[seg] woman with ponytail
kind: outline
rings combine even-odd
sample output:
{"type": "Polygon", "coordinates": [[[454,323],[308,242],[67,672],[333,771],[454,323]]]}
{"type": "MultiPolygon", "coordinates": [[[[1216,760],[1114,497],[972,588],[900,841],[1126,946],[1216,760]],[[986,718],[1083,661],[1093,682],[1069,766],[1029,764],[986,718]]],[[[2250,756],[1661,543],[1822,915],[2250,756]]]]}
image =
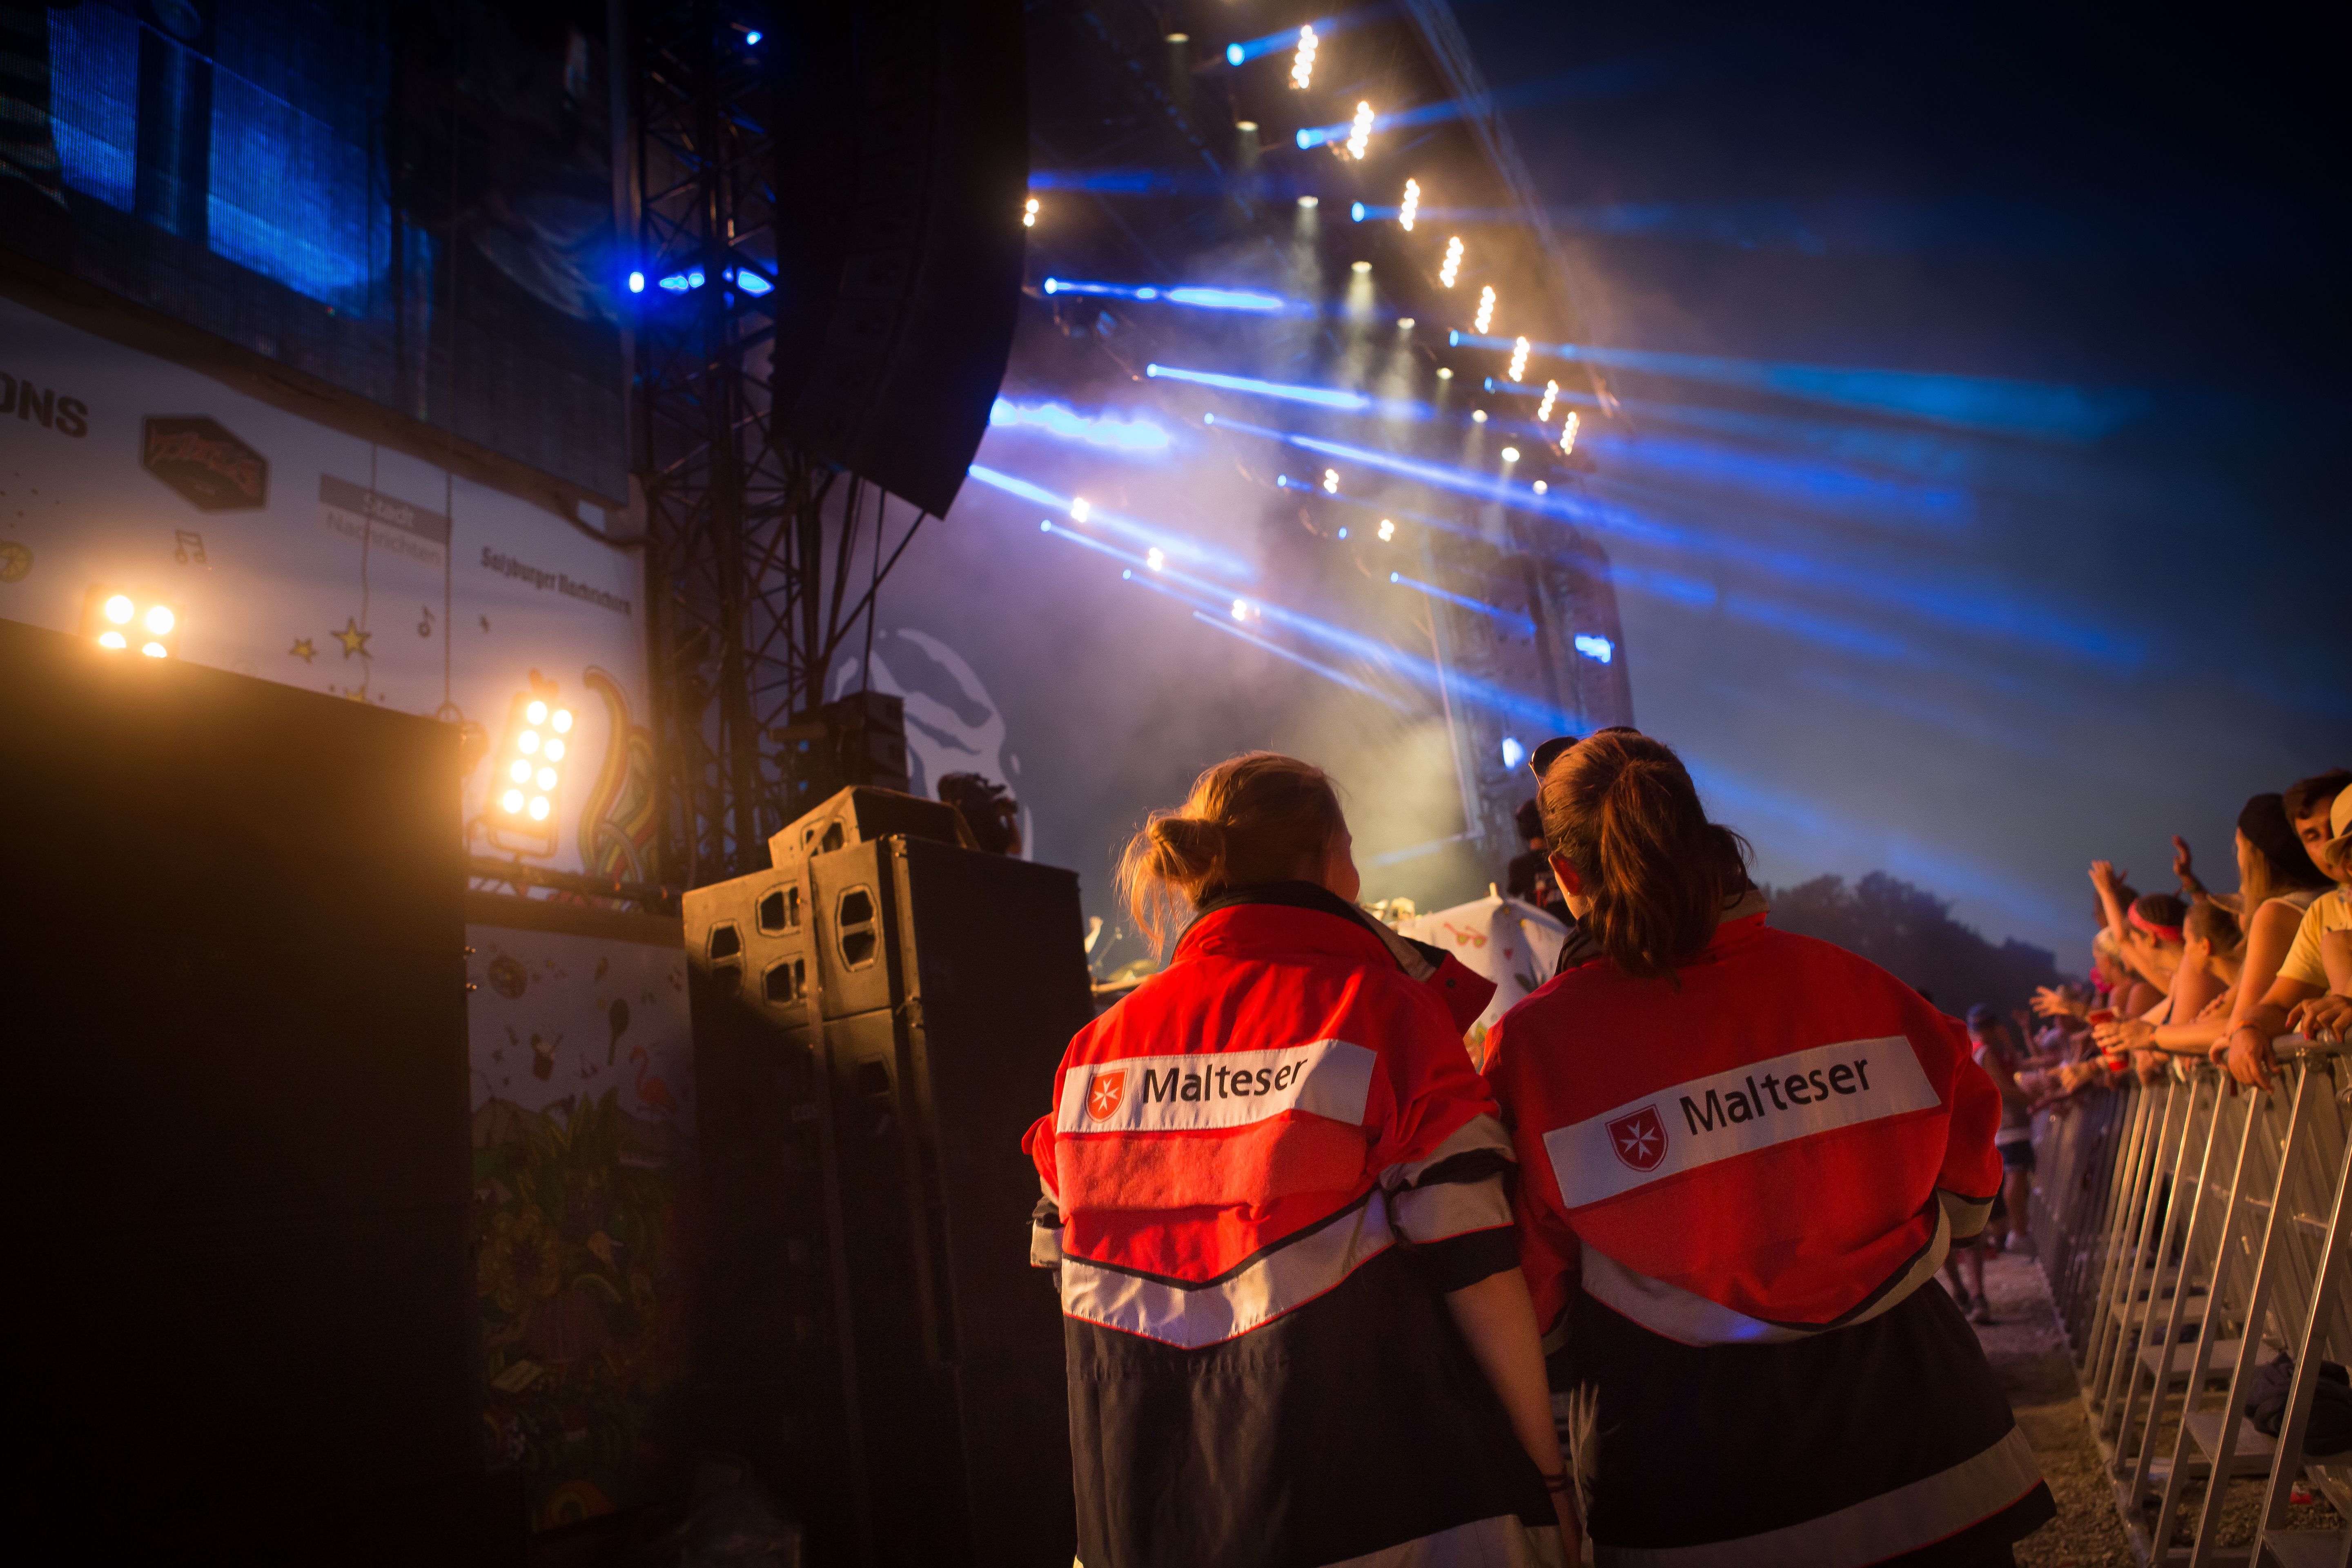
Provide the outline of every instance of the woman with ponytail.
{"type": "Polygon", "coordinates": [[[1575,1414],[1571,1459],[1601,1568],[1853,1568],[1876,1563],[1958,1568],[2012,1563],[2011,1544],[2054,1515],[2053,1500],[1973,1333],[1934,1278],[1948,1251],[1977,1240],[2002,1177],[1994,1142],[2001,1105],[1961,1026],[1874,965],[1829,944],[1771,930],[1738,835],[1707,820],[1689,775],[1670,748],[1626,728],[1546,747],[1538,799],[1554,873],[1580,925],[1558,973],[1489,1033],[1486,1078],[1516,1141],[1522,1262],[1543,1329],[1555,1401],[1575,1414]]]}
{"type": "Polygon", "coordinates": [[[1156,814],[1126,849],[1119,880],[1139,925],[1160,944],[1177,918],[1189,919],[1169,964],[1074,1039],[1058,1070],[1054,1106],[1025,1140],[1044,1184],[1031,1258],[1060,1273],[1080,1559],[1087,1568],[1307,1568],[1315,1564],[1552,1566],[1575,1559],[1574,1524],[1505,1183],[1511,1148],[1460,1040],[1493,988],[1362,914],[1349,836],[1331,782],[1315,766],[1255,752],[1204,772],[1182,808],[1156,814]]]}

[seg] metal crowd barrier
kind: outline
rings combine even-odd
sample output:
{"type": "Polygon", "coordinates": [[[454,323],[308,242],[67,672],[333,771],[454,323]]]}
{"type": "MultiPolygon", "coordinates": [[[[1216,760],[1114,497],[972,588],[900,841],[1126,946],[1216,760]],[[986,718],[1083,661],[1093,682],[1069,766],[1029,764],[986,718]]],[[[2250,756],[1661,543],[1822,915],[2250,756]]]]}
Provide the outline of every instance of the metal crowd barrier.
{"type": "Polygon", "coordinates": [[[2352,1451],[2313,1457],[2305,1448],[2324,1361],[2352,1365],[2352,1284],[2347,1279],[2347,1181],[2352,1171],[2352,1047],[2283,1037],[2274,1047],[2283,1071],[2271,1093],[2239,1090],[2221,1069],[2180,1060],[2162,1083],[2098,1093],[2037,1119],[2038,1182],[2028,1222],[2078,1370],[2085,1412],[2134,1551],[2141,1563],[2344,1568],[2352,1548],[2352,1451]],[[2262,1370],[2283,1354],[2293,1362],[2293,1378],[2280,1430],[2273,1438],[2243,1415],[2262,1370]],[[2223,1539],[2227,1479],[2256,1481],[2262,1500],[2251,1538],[2223,1539]],[[2336,1529],[2286,1528],[2286,1511],[2297,1479],[2306,1480],[2336,1510],[2336,1529]]]}

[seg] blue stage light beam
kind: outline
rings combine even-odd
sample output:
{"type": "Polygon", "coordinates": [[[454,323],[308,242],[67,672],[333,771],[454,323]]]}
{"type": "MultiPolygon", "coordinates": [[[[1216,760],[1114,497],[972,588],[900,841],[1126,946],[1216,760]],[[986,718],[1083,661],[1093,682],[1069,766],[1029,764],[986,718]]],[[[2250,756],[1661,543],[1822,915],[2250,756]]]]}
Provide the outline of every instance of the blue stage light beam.
{"type": "MultiPolygon", "coordinates": [[[[1223,53],[1228,66],[1238,67],[1271,54],[1294,49],[1299,41],[1300,27],[1294,26],[1252,39],[1228,43],[1223,53]]],[[[1368,5],[1332,18],[1318,18],[1309,23],[1319,40],[1328,39],[1335,34],[1386,16],[1390,7],[1382,5],[1368,5]]]]}
{"type": "Polygon", "coordinates": [[[1184,561],[1198,568],[1240,583],[1255,580],[1256,571],[1248,562],[1217,546],[1182,533],[1138,521],[1075,497],[1067,497],[976,462],[967,467],[967,475],[992,487],[1032,501],[1076,522],[1135,541],[1148,549],[1158,549],[1167,557],[1184,561]]]}
{"type": "Polygon", "coordinates": [[[1390,583],[1488,617],[1521,635],[1532,636],[1536,629],[1533,621],[1525,615],[1461,595],[1396,571],[1391,571],[1390,583]]]}
{"type": "MultiPolygon", "coordinates": [[[[1891,414],[1984,433],[2087,442],[2098,440],[2128,424],[2151,406],[2147,394],[2132,389],[2096,390],[1987,377],[1788,363],[1704,355],[1558,343],[1532,345],[1532,352],[1556,358],[1762,393],[1871,413],[1891,414]]],[[[1514,341],[1456,331],[1449,332],[1449,344],[1510,351],[1514,341]]]]}
{"type": "Polygon", "coordinates": [[[1353,412],[1365,412],[1374,407],[1375,400],[1364,395],[1334,389],[1270,382],[1246,377],[1150,363],[1145,371],[1148,378],[1171,380],[1209,386],[1223,390],[1353,412]]]}
{"type": "Polygon", "coordinates": [[[1221,619],[1200,608],[1192,610],[1193,619],[1308,670],[1335,684],[1370,698],[1400,712],[1409,712],[1407,706],[1390,695],[1349,674],[1244,630],[1228,619],[1221,619]]]}
{"type": "Polygon", "coordinates": [[[1108,414],[1088,416],[1057,403],[1023,404],[1000,396],[992,404],[989,424],[995,428],[1035,428],[1058,438],[1134,455],[1153,456],[1165,454],[1174,447],[1174,438],[1167,429],[1144,418],[1123,419],[1108,414]]]}
{"type": "Polygon", "coordinates": [[[1287,298],[1261,291],[1199,286],[1161,287],[1068,279],[1050,277],[1044,280],[1043,290],[1047,295],[1071,294],[1108,297],[1148,302],[1165,302],[1195,308],[1263,314],[1292,313],[1297,307],[1287,298]]]}
{"type": "MultiPolygon", "coordinates": [[[[1439,123],[1461,118],[1465,112],[1461,100],[1448,101],[1374,116],[1371,128],[1373,132],[1439,123]]],[[[1334,142],[1346,142],[1354,130],[1352,121],[1298,130],[1295,138],[1297,147],[1305,151],[1334,142]]],[[[1288,37],[1295,42],[1295,31],[1288,37]]],[[[1318,37],[1323,31],[1318,24],[1318,37]]]]}

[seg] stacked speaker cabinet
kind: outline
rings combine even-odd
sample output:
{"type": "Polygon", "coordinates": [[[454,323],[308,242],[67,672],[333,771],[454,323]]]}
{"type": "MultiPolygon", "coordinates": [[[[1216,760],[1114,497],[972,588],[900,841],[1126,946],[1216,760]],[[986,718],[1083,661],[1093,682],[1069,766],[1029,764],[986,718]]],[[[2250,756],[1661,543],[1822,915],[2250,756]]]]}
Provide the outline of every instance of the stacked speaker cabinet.
{"type": "Polygon", "coordinates": [[[1074,1529],[1060,1322],[1050,1278],[1027,1266],[1026,1226],[1039,1189],[1020,1139],[1049,1105],[1059,1053],[1091,1016],[1076,874],[897,833],[853,842],[686,896],[713,1270],[700,1341],[716,1436],[743,1449],[810,1527],[813,1564],[1034,1564],[1068,1561],[1074,1529]]]}

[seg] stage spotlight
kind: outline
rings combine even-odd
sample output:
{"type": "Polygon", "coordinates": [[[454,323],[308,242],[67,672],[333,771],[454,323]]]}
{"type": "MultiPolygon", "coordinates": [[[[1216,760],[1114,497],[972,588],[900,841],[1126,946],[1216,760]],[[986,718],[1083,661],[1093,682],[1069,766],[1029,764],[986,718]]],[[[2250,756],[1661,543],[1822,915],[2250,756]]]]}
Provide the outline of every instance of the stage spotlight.
{"type": "Polygon", "coordinates": [[[1495,289],[1491,285],[1482,288],[1479,304],[1474,323],[1475,331],[1482,334],[1486,333],[1492,321],[1496,299],[1495,289]]]}
{"type": "Polygon", "coordinates": [[[1326,468],[1322,480],[1322,488],[1327,494],[1338,494],[1339,488],[1339,477],[1336,469],[1326,468]]]}
{"type": "Polygon", "coordinates": [[[1291,76],[1292,86],[1297,89],[1305,89],[1310,85],[1318,41],[1312,25],[1300,27],[1291,76]]]}
{"type": "Polygon", "coordinates": [[[746,45],[755,47],[761,42],[764,35],[761,31],[754,29],[747,32],[745,39],[746,45]]]}
{"type": "Polygon", "coordinates": [[[1442,285],[1449,289],[1455,285],[1464,254],[1464,243],[1458,236],[1449,238],[1439,275],[1442,285]]]}
{"type": "Polygon", "coordinates": [[[1032,196],[1026,200],[1023,225],[1026,227],[1034,227],[1039,216],[1041,204],[1039,198],[1032,196]]]}
{"type": "Polygon", "coordinates": [[[1520,452],[1516,447],[1507,446],[1501,449],[1500,457],[1505,464],[1514,464],[1520,459],[1520,452]]]}
{"type": "Polygon", "coordinates": [[[532,671],[530,689],[516,694],[510,704],[506,748],[495,775],[509,782],[487,816],[490,842],[506,850],[551,856],[556,851],[557,831],[552,816],[562,780],[567,744],[560,738],[573,728],[574,715],[555,701],[557,687],[532,671]]]}
{"type": "Polygon", "coordinates": [[[1311,195],[1298,196],[1297,200],[1297,205],[1299,208],[1312,210],[1318,206],[1318,198],[1311,195]]]}
{"type": "MultiPolygon", "coordinates": [[[[1364,220],[1366,209],[1363,202],[1358,201],[1352,204],[1350,210],[1351,221],[1360,223],[1364,220]]],[[[1369,270],[1369,263],[1359,263],[1360,267],[1369,270]]]]}
{"type": "Polygon", "coordinates": [[[1515,384],[1522,381],[1531,344],[1527,337],[1521,335],[1516,341],[1507,379],[1515,384]]]}
{"type": "Polygon", "coordinates": [[[1415,326],[1416,322],[1413,317],[1407,316],[1398,318],[1396,324],[1401,331],[1410,331],[1415,326]]]}
{"type": "Polygon", "coordinates": [[[1373,110],[1368,101],[1360,101],[1346,146],[1348,153],[1358,162],[1365,157],[1374,119],[1373,110]]]}
{"type": "Polygon", "coordinates": [[[1572,641],[1577,652],[1605,665],[1611,663],[1613,657],[1613,644],[1607,637],[1595,635],[1577,635],[1572,641]]]}
{"type": "Polygon", "coordinates": [[[1473,423],[1484,425],[1487,420],[1488,416],[1485,409],[1474,409],[1472,416],[1473,423]]]}
{"type": "Polygon", "coordinates": [[[1177,380],[1239,392],[1356,412],[1368,411],[1373,407],[1373,400],[1364,395],[1332,389],[1276,383],[1149,363],[1145,374],[1147,378],[1177,380]]]}
{"type": "Polygon", "coordinates": [[[1388,580],[1391,585],[1402,583],[1402,573],[1397,571],[1391,571],[1388,580]]]}
{"type": "Polygon", "coordinates": [[[1346,525],[1340,525],[1337,531],[1337,538],[1341,541],[1345,541],[1349,536],[1349,530],[1346,525]]]}
{"type": "Polygon", "coordinates": [[[1517,738],[1507,736],[1502,739],[1500,749],[1503,765],[1507,770],[1516,770],[1526,756],[1525,747],[1517,738]]]}
{"type": "Polygon", "coordinates": [[[1401,227],[1408,232],[1412,231],[1416,220],[1421,192],[1416,180],[1408,178],[1405,184],[1398,216],[1401,227]]]}
{"type": "Polygon", "coordinates": [[[640,270],[632,270],[628,276],[627,285],[632,293],[642,293],[646,286],[645,274],[640,270]]]}
{"type": "Polygon", "coordinates": [[[1571,410],[1566,417],[1559,444],[1559,450],[1563,456],[1573,456],[1580,423],[1580,416],[1576,411],[1571,410]]]}
{"type": "Polygon", "coordinates": [[[1146,563],[1149,569],[1156,573],[1164,570],[1165,557],[1162,550],[1155,546],[1149,549],[1146,557],[1146,563]]]}
{"type": "Polygon", "coordinates": [[[86,592],[81,633],[109,650],[128,650],[136,637],[141,650],[149,657],[168,658],[175,654],[182,615],[151,591],[124,589],[104,584],[94,584],[86,592]]]}
{"type": "Polygon", "coordinates": [[[1532,486],[1533,492],[1539,496],[1548,493],[1548,481],[1539,479],[1535,481],[1532,486]]]}
{"type": "Polygon", "coordinates": [[[1233,618],[1236,621],[1246,621],[1248,606],[1245,600],[1237,598],[1233,601],[1231,611],[1233,618]]]}
{"type": "MultiPolygon", "coordinates": [[[[1537,422],[1540,425],[1547,423],[1559,391],[1558,381],[1548,381],[1537,414],[1537,422]]],[[[1521,339],[1523,344],[1527,340],[1521,339]]]]}
{"type": "Polygon", "coordinates": [[[1436,373],[1437,378],[1442,381],[1450,381],[1454,376],[1454,373],[1450,367],[1440,367],[1436,373]]]}
{"type": "Polygon", "coordinates": [[[1086,521],[1090,510],[1090,505],[1083,497],[1072,499],[1069,509],[1069,514],[1073,521],[1082,523],[1086,521]]]}
{"type": "Polygon", "coordinates": [[[1225,55],[1229,66],[1238,67],[1244,63],[1245,57],[1243,46],[1239,43],[1231,43],[1226,47],[1225,55]]]}
{"type": "Polygon", "coordinates": [[[1383,542],[1392,542],[1395,534],[1395,525],[1392,520],[1382,518],[1380,522],[1378,530],[1378,537],[1383,542]]]}

